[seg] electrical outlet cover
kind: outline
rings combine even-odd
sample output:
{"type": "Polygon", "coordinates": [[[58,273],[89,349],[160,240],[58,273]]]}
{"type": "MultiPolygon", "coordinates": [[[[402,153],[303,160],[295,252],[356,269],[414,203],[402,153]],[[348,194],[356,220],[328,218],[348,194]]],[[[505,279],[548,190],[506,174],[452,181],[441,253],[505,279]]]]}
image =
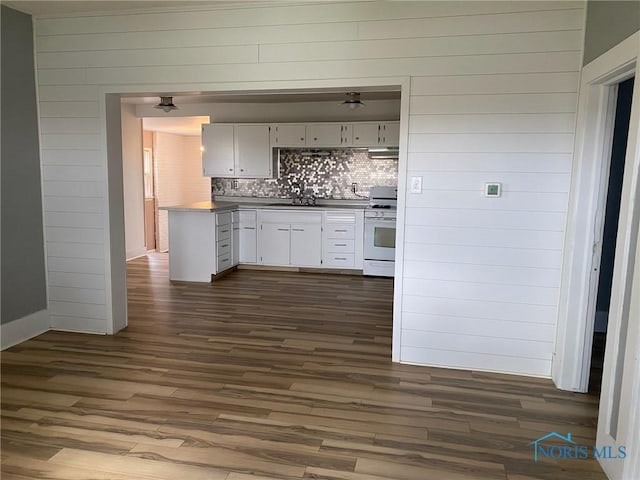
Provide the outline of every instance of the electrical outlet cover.
{"type": "Polygon", "coordinates": [[[413,176],[415,177],[411,177],[410,192],[413,193],[418,193],[416,194],[422,193],[422,177],[420,176],[413,176]]]}

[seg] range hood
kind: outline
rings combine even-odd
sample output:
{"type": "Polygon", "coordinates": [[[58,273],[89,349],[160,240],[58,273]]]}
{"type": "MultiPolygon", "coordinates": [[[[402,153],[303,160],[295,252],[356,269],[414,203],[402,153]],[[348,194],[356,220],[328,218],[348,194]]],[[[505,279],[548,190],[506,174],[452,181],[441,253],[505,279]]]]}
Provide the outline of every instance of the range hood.
{"type": "Polygon", "coordinates": [[[372,147],[367,149],[369,158],[374,159],[397,159],[399,155],[399,147],[372,147]]]}

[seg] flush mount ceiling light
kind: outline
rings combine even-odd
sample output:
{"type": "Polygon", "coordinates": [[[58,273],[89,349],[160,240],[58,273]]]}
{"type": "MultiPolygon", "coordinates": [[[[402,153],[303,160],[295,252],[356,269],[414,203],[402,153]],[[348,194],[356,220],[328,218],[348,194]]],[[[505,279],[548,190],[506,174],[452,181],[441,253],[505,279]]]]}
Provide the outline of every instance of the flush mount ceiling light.
{"type": "Polygon", "coordinates": [[[178,108],[173,102],[173,97],[169,96],[161,96],[160,98],[161,100],[159,104],[154,106],[154,108],[162,109],[163,111],[167,113],[178,108]]]}
{"type": "Polygon", "coordinates": [[[352,110],[365,106],[365,105],[360,99],[360,93],[356,92],[349,92],[346,94],[348,99],[340,104],[352,110]]]}

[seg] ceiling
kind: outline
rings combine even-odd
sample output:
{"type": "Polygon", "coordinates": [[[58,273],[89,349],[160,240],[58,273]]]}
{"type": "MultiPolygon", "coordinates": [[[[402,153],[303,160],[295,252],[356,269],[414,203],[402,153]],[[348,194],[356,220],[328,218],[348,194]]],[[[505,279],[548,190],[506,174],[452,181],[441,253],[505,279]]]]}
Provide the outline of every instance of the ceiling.
{"type": "MultiPolygon", "coordinates": [[[[343,88],[338,91],[309,91],[283,92],[279,91],[236,93],[206,93],[187,95],[173,95],[174,104],[228,103],[279,103],[302,102],[341,102],[347,99],[346,93],[348,89],[343,88]]],[[[367,89],[357,89],[361,94],[361,98],[363,102],[375,100],[400,100],[400,91],[367,91],[367,89]]],[[[123,97],[123,103],[140,104],[158,104],[160,94],[152,95],[123,97]]],[[[171,95],[173,94],[165,92],[161,95],[171,95]]]]}
{"type": "Polygon", "coordinates": [[[182,135],[199,136],[201,131],[201,125],[211,122],[208,116],[195,116],[193,117],[147,117],[143,118],[143,129],[146,130],[182,135]]]}
{"type": "MultiPolygon", "coordinates": [[[[242,2],[217,0],[196,1],[198,0],[162,1],[151,0],[123,1],[116,0],[112,1],[93,0],[81,1],[65,1],[53,0],[47,1],[12,0],[1,2],[12,8],[37,17],[44,16],[51,16],[104,13],[120,13],[124,11],[145,11],[162,9],[207,7],[208,8],[243,8],[253,6],[273,5],[275,2],[263,1],[248,1],[242,2]]],[[[306,3],[302,0],[294,3],[306,3]]]]}

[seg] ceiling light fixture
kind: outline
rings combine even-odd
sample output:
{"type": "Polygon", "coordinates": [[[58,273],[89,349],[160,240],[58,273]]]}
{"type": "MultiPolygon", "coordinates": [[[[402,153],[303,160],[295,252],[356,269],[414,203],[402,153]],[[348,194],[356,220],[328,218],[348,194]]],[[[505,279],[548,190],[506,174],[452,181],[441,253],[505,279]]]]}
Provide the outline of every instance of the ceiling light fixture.
{"type": "Polygon", "coordinates": [[[173,97],[169,96],[161,96],[160,99],[161,99],[159,104],[154,106],[154,108],[162,109],[163,111],[167,113],[178,108],[173,102],[173,97]]]}
{"type": "Polygon", "coordinates": [[[360,93],[356,92],[349,92],[346,94],[348,99],[340,104],[352,110],[365,106],[365,105],[360,99],[360,93]]]}

